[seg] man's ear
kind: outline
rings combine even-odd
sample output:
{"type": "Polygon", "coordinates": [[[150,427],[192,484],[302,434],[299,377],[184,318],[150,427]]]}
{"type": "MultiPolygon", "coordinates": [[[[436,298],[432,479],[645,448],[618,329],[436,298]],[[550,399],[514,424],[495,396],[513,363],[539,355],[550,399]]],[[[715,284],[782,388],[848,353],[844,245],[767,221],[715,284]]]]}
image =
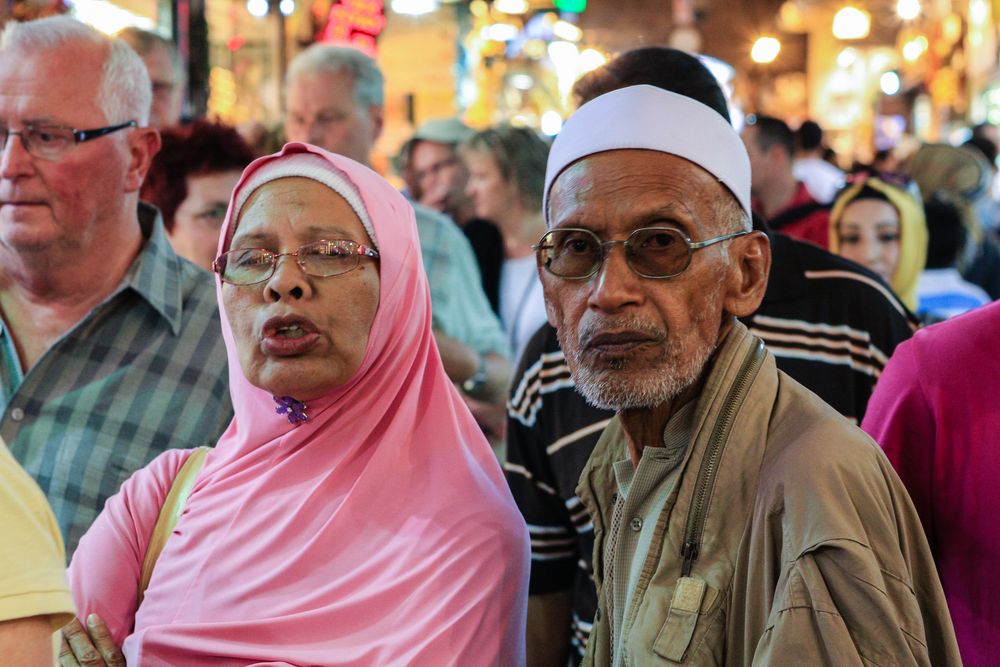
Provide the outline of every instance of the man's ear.
{"type": "Polygon", "coordinates": [[[745,317],[755,312],[763,299],[767,285],[771,262],[771,255],[769,239],[765,234],[759,231],[753,231],[748,235],[734,239],[730,248],[730,260],[724,305],[726,312],[738,317],[745,317]]]}
{"type": "Polygon", "coordinates": [[[160,149],[161,143],[160,135],[157,129],[150,127],[140,127],[131,131],[128,141],[129,157],[130,161],[125,181],[125,191],[129,193],[138,191],[141,187],[150,166],[153,158],[160,149]]]}

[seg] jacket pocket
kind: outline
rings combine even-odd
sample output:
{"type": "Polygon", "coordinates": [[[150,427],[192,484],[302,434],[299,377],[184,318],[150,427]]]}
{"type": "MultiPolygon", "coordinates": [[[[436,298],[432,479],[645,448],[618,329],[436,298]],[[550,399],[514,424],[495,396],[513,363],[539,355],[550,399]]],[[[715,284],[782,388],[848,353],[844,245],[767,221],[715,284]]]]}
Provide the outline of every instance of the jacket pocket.
{"type": "Polygon", "coordinates": [[[718,596],[718,591],[710,586],[702,579],[694,577],[680,577],[675,587],[667,615],[653,643],[652,650],[657,656],[672,662],[679,663],[683,661],[692,641],[699,621],[713,605],[718,596]]]}

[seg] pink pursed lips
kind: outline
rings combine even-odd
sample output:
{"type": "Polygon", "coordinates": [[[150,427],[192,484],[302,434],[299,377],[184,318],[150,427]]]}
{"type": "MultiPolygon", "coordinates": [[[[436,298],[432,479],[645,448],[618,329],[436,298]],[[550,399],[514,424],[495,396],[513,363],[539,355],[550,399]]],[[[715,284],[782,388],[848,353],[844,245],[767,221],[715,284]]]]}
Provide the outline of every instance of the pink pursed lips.
{"type": "Polygon", "coordinates": [[[261,346],[266,354],[280,357],[300,355],[310,350],[318,341],[320,337],[318,327],[310,320],[296,314],[269,318],[264,324],[261,331],[261,346]]]}

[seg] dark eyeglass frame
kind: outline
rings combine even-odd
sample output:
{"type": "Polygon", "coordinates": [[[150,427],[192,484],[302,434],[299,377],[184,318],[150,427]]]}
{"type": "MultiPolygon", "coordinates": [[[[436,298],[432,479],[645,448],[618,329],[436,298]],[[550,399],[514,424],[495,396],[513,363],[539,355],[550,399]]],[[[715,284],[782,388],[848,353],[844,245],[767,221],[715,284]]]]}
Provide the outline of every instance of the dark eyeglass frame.
{"type": "Polygon", "coordinates": [[[369,257],[376,260],[380,258],[379,251],[349,239],[323,239],[300,246],[295,252],[276,253],[265,248],[242,248],[225,252],[214,260],[212,264],[212,270],[219,275],[222,281],[235,286],[246,286],[255,285],[268,281],[276,271],[278,259],[287,256],[295,257],[297,266],[307,275],[317,277],[330,277],[347,273],[357,268],[360,264],[360,257],[369,257]],[[355,258],[353,265],[348,268],[332,273],[317,273],[311,272],[307,269],[301,256],[304,249],[322,245],[341,244],[347,243],[356,247],[349,255],[355,258]],[[252,251],[261,251],[269,261],[269,267],[264,276],[258,280],[251,282],[234,282],[224,276],[229,257],[252,251]]]}
{"type": "Polygon", "coordinates": [[[70,147],[69,145],[54,152],[45,153],[37,147],[33,149],[31,140],[27,137],[35,131],[45,129],[64,132],[68,133],[74,145],[90,141],[127,128],[138,127],[138,121],[130,120],[123,123],[104,127],[81,130],[62,125],[45,123],[26,123],[21,130],[11,130],[7,128],[0,128],[0,151],[4,150],[11,136],[20,134],[22,143],[26,151],[32,156],[48,160],[55,160],[63,156],[70,147]]]}
{"type": "Polygon", "coordinates": [[[678,229],[670,227],[653,226],[636,229],[624,240],[601,241],[597,234],[588,229],[572,227],[554,229],[546,232],[532,249],[536,252],[538,264],[553,276],[568,280],[585,280],[599,272],[613,246],[622,245],[625,250],[626,263],[633,272],[642,277],[653,279],[666,279],[676,277],[689,268],[694,251],[731,239],[751,234],[753,230],[745,230],[728,234],[697,242],[692,241],[688,236],[678,229]],[[642,272],[634,266],[631,258],[635,255],[631,251],[633,239],[643,232],[667,232],[677,236],[688,246],[687,258],[682,268],[675,272],[667,275],[653,275],[642,272]],[[546,258],[544,254],[555,247],[547,241],[553,233],[582,232],[594,238],[600,248],[600,255],[589,272],[579,276],[564,276],[553,271],[551,267],[551,258],[546,258]]]}
{"type": "Polygon", "coordinates": [[[430,165],[421,170],[413,172],[413,177],[417,182],[421,182],[430,176],[435,175],[448,168],[457,165],[461,159],[456,155],[452,155],[451,157],[441,160],[430,165]]]}

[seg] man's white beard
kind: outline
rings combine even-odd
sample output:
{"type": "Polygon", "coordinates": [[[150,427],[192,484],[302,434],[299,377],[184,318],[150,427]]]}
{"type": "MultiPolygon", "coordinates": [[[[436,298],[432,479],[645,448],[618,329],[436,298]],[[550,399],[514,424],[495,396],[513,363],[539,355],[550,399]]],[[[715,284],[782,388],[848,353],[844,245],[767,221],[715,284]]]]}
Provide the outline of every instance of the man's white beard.
{"type": "Polygon", "coordinates": [[[570,360],[570,365],[577,389],[591,405],[601,409],[620,411],[630,409],[651,408],[673,400],[697,380],[715,349],[715,341],[707,341],[696,348],[693,353],[684,359],[676,342],[668,340],[666,352],[659,362],[645,369],[610,368],[598,370],[570,360]]]}

